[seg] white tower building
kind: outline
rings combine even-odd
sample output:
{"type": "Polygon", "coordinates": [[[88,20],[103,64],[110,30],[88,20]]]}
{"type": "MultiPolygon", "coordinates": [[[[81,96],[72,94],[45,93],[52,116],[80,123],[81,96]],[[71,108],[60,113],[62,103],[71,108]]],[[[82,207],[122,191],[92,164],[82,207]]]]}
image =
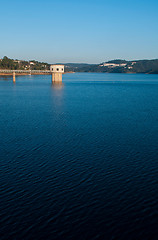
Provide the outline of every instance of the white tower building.
{"type": "Polygon", "coordinates": [[[62,75],[64,72],[64,65],[51,65],[50,68],[50,70],[52,74],[52,80],[53,84],[55,82],[62,82],[62,75]]]}

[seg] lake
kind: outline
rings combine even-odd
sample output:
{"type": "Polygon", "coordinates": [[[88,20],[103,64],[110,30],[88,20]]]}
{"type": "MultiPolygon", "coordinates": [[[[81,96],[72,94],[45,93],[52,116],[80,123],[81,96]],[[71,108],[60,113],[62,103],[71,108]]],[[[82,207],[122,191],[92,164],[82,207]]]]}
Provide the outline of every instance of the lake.
{"type": "Polygon", "coordinates": [[[56,240],[60,239],[85,240],[103,239],[108,240],[137,240],[158,239],[158,102],[158,75],[131,74],[83,73],[63,74],[63,85],[51,85],[51,76],[47,75],[35,76],[17,76],[15,85],[10,77],[0,77],[0,214],[0,240],[56,240]]]}

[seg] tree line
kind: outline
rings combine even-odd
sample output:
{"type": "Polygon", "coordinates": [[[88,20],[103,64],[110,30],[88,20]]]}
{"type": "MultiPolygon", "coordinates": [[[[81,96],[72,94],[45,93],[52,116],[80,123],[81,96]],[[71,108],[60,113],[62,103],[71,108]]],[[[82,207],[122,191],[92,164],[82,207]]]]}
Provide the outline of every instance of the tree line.
{"type": "Polygon", "coordinates": [[[17,70],[49,70],[50,66],[48,63],[40,62],[33,60],[29,61],[19,60],[15,60],[11,59],[6,56],[4,56],[3,59],[0,60],[0,69],[17,70]]]}

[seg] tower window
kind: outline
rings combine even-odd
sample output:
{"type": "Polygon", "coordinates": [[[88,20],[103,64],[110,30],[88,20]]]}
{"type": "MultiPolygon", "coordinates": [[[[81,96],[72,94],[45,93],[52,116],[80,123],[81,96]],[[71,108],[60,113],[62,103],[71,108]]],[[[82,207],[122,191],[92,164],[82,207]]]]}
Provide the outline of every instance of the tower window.
{"type": "Polygon", "coordinates": [[[59,71],[59,68],[55,69],[58,71],[59,71]]]}

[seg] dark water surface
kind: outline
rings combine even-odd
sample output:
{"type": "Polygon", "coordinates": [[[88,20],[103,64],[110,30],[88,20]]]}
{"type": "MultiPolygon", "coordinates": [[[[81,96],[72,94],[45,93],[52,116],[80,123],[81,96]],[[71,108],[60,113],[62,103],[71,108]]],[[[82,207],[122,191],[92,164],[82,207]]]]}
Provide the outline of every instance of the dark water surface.
{"type": "Polygon", "coordinates": [[[111,239],[135,240],[158,239],[158,75],[129,74],[88,74],[67,74],[63,76],[63,86],[52,86],[50,76],[20,76],[16,78],[17,82],[13,85],[11,77],[0,77],[0,221],[0,240],[37,240],[72,239],[76,240],[111,239]]]}

